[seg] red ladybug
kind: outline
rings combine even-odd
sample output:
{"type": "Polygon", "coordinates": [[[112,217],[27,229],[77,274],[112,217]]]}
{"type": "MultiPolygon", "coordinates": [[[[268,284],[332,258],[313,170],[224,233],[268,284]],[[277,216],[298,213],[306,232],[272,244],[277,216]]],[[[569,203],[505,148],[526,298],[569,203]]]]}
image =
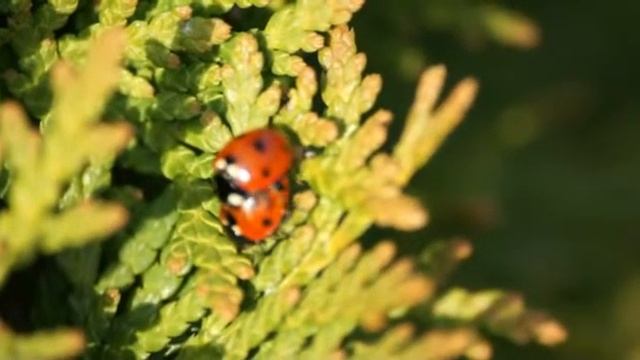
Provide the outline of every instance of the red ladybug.
{"type": "Polygon", "coordinates": [[[222,206],[220,217],[223,224],[229,227],[235,236],[242,237],[253,242],[258,242],[269,236],[275,232],[285,215],[288,206],[290,189],[288,176],[284,176],[281,180],[277,181],[266,189],[251,193],[243,194],[232,192],[228,194],[222,206]]]}
{"type": "Polygon", "coordinates": [[[232,140],[217,154],[213,162],[214,170],[234,187],[238,188],[246,192],[252,192],[266,189],[286,175],[292,166],[294,158],[294,151],[286,137],[279,131],[272,129],[258,129],[246,133],[232,140]]]}

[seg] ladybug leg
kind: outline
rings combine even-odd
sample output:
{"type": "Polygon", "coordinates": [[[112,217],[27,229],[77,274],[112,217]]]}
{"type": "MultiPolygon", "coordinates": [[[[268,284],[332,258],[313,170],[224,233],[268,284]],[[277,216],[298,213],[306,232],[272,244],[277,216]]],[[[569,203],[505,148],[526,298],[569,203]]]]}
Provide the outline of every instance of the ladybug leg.
{"type": "Polygon", "coordinates": [[[227,209],[223,206],[221,210],[220,216],[219,218],[222,224],[226,227],[236,224],[236,220],[232,213],[227,209]]]}
{"type": "Polygon", "coordinates": [[[222,212],[221,221],[223,225],[229,227],[234,235],[237,236],[242,236],[239,226],[237,225],[237,221],[232,211],[223,208],[222,212]]]}

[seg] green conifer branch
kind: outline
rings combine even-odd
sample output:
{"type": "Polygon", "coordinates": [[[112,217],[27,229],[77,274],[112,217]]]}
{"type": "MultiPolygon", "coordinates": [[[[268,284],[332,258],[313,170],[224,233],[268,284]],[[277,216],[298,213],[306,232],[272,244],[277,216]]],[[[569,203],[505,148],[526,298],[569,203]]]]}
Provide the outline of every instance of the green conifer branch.
{"type": "Polygon", "coordinates": [[[16,334],[1,324],[0,327],[0,358],[4,359],[27,360],[33,359],[52,360],[71,357],[76,355],[84,348],[84,337],[80,331],[63,329],[58,330],[42,331],[28,335],[16,334]]]}
{"type": "MultiPolygon", "coordinates": [[[[18,68],[2,73],[8,89],[40,120],[42,137],[30,129],[15,103],[0,107],[0,157],[8,168],[0,173],[0,196],[9,200],[9,210],[0,213],[0,279],[13,267],[32,258],[37,250],[55,254],[73,289],[70,297],[74,323],[85,328],[88,340],[87,358],[146,358],[171,354],[181,359],[244,358],[253,353],[256,358],[372,358],[487,359],[492,348],[476,329],[486,329],[519,342],[536,341],[549,346],[563,340],[564,328],[545,314],[526,309],[519,297],[507,292],[471,292],[459,289],[433,294],[459,262],[471,254],[470,243],[462,240],[435,242],[422,253],[416,268],[408,258],[393,261],[394,245],[385,241],[363,253],[356,241],[373,225],[412,231],[425,225],[429,216],[418,200],[403,193],[403,189],[462,119],[476,95],[476,80],[464,79],[438,104],[445,78],[445,66],[433,66],[423,73],[401,137],[390,153],[381,152],[393,114],[385,110],[371,111],[382,84],[380,75],[365,75],[366,56],[357,52],[354,33],[345,25],[364,2],[360,0],[301,1],[221,0],[102,1],[95,8],[79,7],[77,0],[55,0],[31,10],[29,1],[15,1],[10,8],[11,18],[6,33],[17,56],[18,68]],[[258,246],[240,246],[221,225],[211,160],[233,136],[272,124],[290,133],[295,143],[316,148],[316,155],[301,159],[294,171],[290,214],[276,233],[258,246]],[[91,198],[102,192],[124,200],[133,212],[131,225],[106,246],[93,245],[60,254],[63,248],[86,244],[92,239],[108,235],[125,223],[123,207],[91,198]],[[138,189],[111,185],[112,167],[157,180],[159,190],[138,189]],[[432,323],[424,333],[416,335],[407,323],[383,332],[389,319],[403,318],[418,303],[432,323]],[[264,28],[238,32],[229,25],[244,21],[242,8],[259,6],[264,28]],[[73,13],[78,30],[55,36],[73,13]],[[106,117],[130,122],[95,123],[106,107],[106,117]],[[60,58],[85,69],[76,74],[69,65],[55,65],[60,58]],[[128,43],[122,54],[125,68],[119,67],[123,39],[128,43]],[[366,341],[353,333],[358,329],[369,334],[366,341]],[[303,52],[318,56],[318,67],[303,52]],[[122,157],[115,155],[127,145],[122,157]]],[[[516,17],[494,12],[487,26],[497,34],[516,17]]],[[[81,345],[43,352],[42,357],[78,353],[81,345]]],[[[23,340],[6,331],[6,348],[19,349],[23,340]]]]}
{"type": "Polygon", "coordinates": [[[311,110],[313,98],[317,92],[318,86],[314,70],[310,67],[305,65],[300,58],[300,70],[293,70],[296,74],[296,86],[291,88],[288,93],[288,102],[274,118],[274,123],[279,124],[283,124],[289,127],[297,133],[303,145],[326,146],[338,137],[338,129],[335,123],[327,119],[321,117],[311,110]]]}
{"type": "Polygon", "coordinates": [[[392,356],[402,359],[414,359],[418,357],[425,357],[428,359],[440,360],[455,359],[467,354],[480,341],[478,335],[474,330],[467,328],[456,328],[458,329],[436,330],[432,330],[422,335],[392,356]]]}
{"type": "Polygon", "coordinates": [[[343,24],[349,21],[353,13],[357,11],[363,4],[363,0],[334,0],[330,1],[306,0],[291,4],[280,9],[272,16],[264,31],[269,49],[280,50],[291,53],[301,50],[308,52],[313,52],[322,48],[324,42],[322,38],[317,32],[327,31],[331,25],[343,24]]]}
{"type": "Polygon", "coordinates": [[[92,239],[105,236],[123,225],[127,217],[124,209],[116,205],[94,203],[79,204],[59,214],[52,213],[60,196],[64,182],[69,180],[89,162],[111,156],[121,149],[132,135],[126,124],[94,125],[108,95],[113,88],[117,79],[119,56],[118,48],[123,48],[120,32],[113,31],[103,38],[103,47],[95,47],[83,72],[76,76],[67,65],[59,65],[54,74],[54,85],[57,89],[52,111],[45,132],[46,136],[42,139],[27,126],[25,116],[17,105],[12,103],[4,104],[0,112],[0,138],[4,155],[14,177],[14,182],[9,195],[10,209],[0,215],[4,224],[2,228],[7,254],[1,263],[0,279],[3,280],[11,267],[31,257],[34,250],[39,249],[46,252],[56,252],[65,247],[82,244],[92,239]],[[74,222],[90,219],[96,219],[83,228],[74,227],[74,222]],[[79,106],[73,106],[80,93],[86,101],[79,106]],[[76,143],[75,148],[70,148],[70,143],[76,143]],[[57,159],[66,159],[62,163],[57,159]]]}
{"type": "MultiPolygon", "coordinates": [[[[262,53],[258,51],[258,43],[254,36],[244,33],[237,35],[230,41],[221,47],[221,58],[225,65],[221,69],[222,84],[227,105],[226,116],[231,127],[232,133],[237,134],[256,128],[263,127],[267,124],[268,116],[255,116],[254,105],[258,106],[257,100],[263,85],[261,73],[264,61],[262,53]]],[[[273,103],[279,103],[279,95],[275,96],[273,103]]]]}
{"type": "Polygon", "coordinates": [[[446,280],[462,261],[470,257],[473,251],[473,247],[468,240],[461,238],[454,238],[447,240],[438,240],[434,241],[425,248],[419,256],[419,260],[422,270],[439,283],[446,280]]]}
{"type": "MultiPolygon", "coordinates": [[[[76,247],[106,236],[124,225],[127,215],[123,207],[117,204],[87,199],[95,190],[104,185],[105,168],[130,139],[132,134],[130,127],[124,123],[101,124],[96,123],[118,79],[120,55],[124,46],[122,34],[118,29],[103,34],[98,45],[92,46],[84,68],[76,73],[69,65],[61,63],[56,66],[52,75],[55,94],[51,110],[43,124],[43,135],[36,134],[27,124],[25,115],[16,103],[0,104],[0,142],[5,160],[12,175],[13,182],[8,195],[9,208],[0,214],[2,246],[6,250],[0,264],[2,282],[11,268],[30,260],[37,252],[58,253],[67,247],[76,247]],[[76,101],[80,96],[85,101],[80,104],[76,101]],[[64,191],[67,181],[71,185],[64,191]]],[[[7,329],[3,352],[6,348],[14,358],[56,358],[77,353],[82,349],[84,341],[76,332],[57,332],[29,337],[10,336],[7,329]],[[53,340],[60,346],[52,347],[44,344],[53,340]]],[[[70,280],[79,288],[91,286],[95,276],[97,258],[94,246],[84,251],[85,257],[73,257],[71,252],[60,258],[62,269],[68,272],[70,280]]],[[[85,305],[78,304],[79,313],[86,312],[85,305]]]]}
{"type": "Polygon", "coordinates": [[[433,314],[434,318],[439,320],[454,321],[458,323],[479,323],[495,333],[506,336],[519,343],[534,341],[546,345],[553,345],[563,342],[566,338],[566,331],[559,323],[542,312],[526,309],[522,297],[514,293],[510,293],[500,290],[488,290],[472,292],[459,288],[452,288],[434,303],[433,314]]]}

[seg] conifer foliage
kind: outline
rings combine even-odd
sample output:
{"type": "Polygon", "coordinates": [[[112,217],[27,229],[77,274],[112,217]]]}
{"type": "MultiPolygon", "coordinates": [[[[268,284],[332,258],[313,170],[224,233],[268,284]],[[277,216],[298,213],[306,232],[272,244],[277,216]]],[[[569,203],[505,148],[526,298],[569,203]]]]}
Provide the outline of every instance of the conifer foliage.
{"type": "Polygon", "coordinates": [[[382,151],[393,114],[374,105],[383,83],[379,74],[365,74],[366,56],[357,51],[354,32],[347,25],[364,0],[103,0],[98,2],[71,0],[17,0],[0,3],[0,69],[0,285],[44,256],[52,260],[46,265],[57,270],[40,275],[29,312],[31,333],[17,332],[0,319],[0,359],[133,359],[156,358],[199,359],[342,359],[418,359],[491,358],[489,334],[552,346],[565,338],[564,327],[544,313],[527,309],[518,295],[498,290],[475,291],[445,287],[445,279],[472,251],[470,242],[460,239],[426,242],[422,253],[414,258],[397,256],[393,240],[382,240],[367,248],[358,241],[372,225],[412,231],[427,225],[428,212],[419,201],[402,190],[462,119],[475,97],[477,85],[473,78],[464,79],[443,96],[446,71],[443,65],[430,66],[423,74],[399,140],[382,151]],[[219,219],[220,207],[211,163],[215,155],[231,138],[267,125],[285,130],[299,146],[312,150],[313,156],[301,158],[293,173],[293,195],[288,217],[275,234],[259,244],[246,245],[231,237],[219,219]]]}

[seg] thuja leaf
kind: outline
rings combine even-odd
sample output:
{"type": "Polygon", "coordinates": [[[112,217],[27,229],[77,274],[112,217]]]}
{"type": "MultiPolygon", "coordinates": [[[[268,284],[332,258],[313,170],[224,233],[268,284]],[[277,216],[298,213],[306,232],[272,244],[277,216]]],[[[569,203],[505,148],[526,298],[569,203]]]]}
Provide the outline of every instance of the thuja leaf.
{"type": "MultiPolygon", "coordinates": [[[[447,277],[472,251],[469,241],[458,239],[429,242],[415,259],[396,257],[393,242],[368,240],[366,247],[359,242],[372,225],[408,231],[425,227],[430,217],[422,202],[403,191],[415,173],[426,164],[467,112],[475,97],[478,83],[472,78],[463,79],[444,96],[445,66],[430,66],[420,78],[417,93],[396,144],[386,144],[393,114],[374,105],[383,83],[381,75],[365,73],[367,57],[357,49],[355,32],[346,25],[364,0],[160,0],[103,1],[90,6],[74,0],[59,0],[33,4],[26,0],[0,7],[10,17],[0,32],[0,48],[11,47],[2,76],[8,90],[40,124],[40,132],[33,129],[25,111],[15,102],[0,104],[0,196],[3,205],[0,215],[0,284],[16,266],[27,263],[40,253],[54,254],[72,290],[55,304],[70,302],[71,322],[85,329],[88,348],[85,358],[135,358],[174,357],[182,359],[238,358],[378,358],[487,359],[492,347],[479,328],[519,342],[533,341],[552,346],[565,338],[564,328],[547,314],[527,309],[518,295],[500,290],[474,292],[459,288],[447,289],[447,277]],[[211,161],[229,140],[255,128],[279,127],[301,150],[290,174],[293,184],[288,216],[273,235],[258,244],[246,244],[231,236],[219,217],[221,204],[211,161]],[[103,247],[94,241],[116,233],[103,247]],[[129,209],[104,198],[122,200],[129,209]]],[[[1,354],[18,358],[77,357],[85,341],[74,330],[24,336],[0,329],[1,354]]],[[[495,6],[474,7],[485,31],[504,41],[525,43],[526,21],[495,6]],[[505,28],[517,23],[525,32],[508,36],[505,28]]]]}
{"type": "Polygon", "coordinates": [[[75,356],[79,354],[84,347],[84,339],[81,333],[76,330],[65,330],[43,331],[27,335],[12,333],[3,323],[0,328],[0,358],[21,360],[36,359],[51,360],[75,356]]]}
{"type": "Polygon", "coordinates": [[[91,160],[112,156],[121,149],[132,135],[129,127],[123,124],[105,125],[94,124],[116,83],[121,52],[124,45],[121,31],[115,30],[104,35],[98,45],[92,47],[86,65],[81,72],[74,74],[68,65],[62,63],[56,67],[53,78],[55,96],[52,111],[43,137],[39,135],[27,125],[25,116],[17,105],[12,103],[3,104],[0,110],[0,139],[7,163],[15,174],[15,180],[9,190],[9,208],[0,215],[5,223],[1,231],[7,232],[2,236],[7,255],[0,262],[0,280],[4,279],[10,267],[31,257],[36,250],[54,252],[69,246],[76,246],[108,234],[121,227],[127,218],[124,209],[114,204],[87,204],[82,207],[67,210],[60,214],[52,213],[62,192],[64,183],[76,175],[91,160]],[[83,100],[82,105],[78,106],[76,99],[82,94],[83,100]],[[85,223],[92,226],[74,227],[76,223],[85,223]],[[77,146],[72,148],[67,145],[75,141],[77,146]],[[95,141],[101,138],[102,146],[95,141]],[[87,223],[89,217],[93,222],[87,223]]]}
{"type": "MultiPolygon", "coordinates": [[[[39,253],[58,253],[64,249],[81,246],[111,234],[126,224],[127,212],[121,205],[90,198],[98,189],[108,186],[108,167],[117,153],[126,145],[133,135],[130,126],[125,123],[100,124],[98,120],[106,103],[117,83],[124,40],[122,30],[116,29],[103,33],[89,48],[86,61],[78,71],[62,61],[53,67],[52,84],[54,95],[51,110],[42,124],[42,135],[33,130],[20,107],[14,103],[0,104],[0,150],[15,180],[8,189],[8,208],[0,212],[0,242],[4,252],[0,262],[0,282],[4,281],[11,268],[30,260],[39,253]]],[[[84,339],[77,331],[61,331],[23,336],[17,336],[5,329],[2,336],[4,356],[12,358],[54,358],[74,356],[84,347],[84,339]]],[[[89,290],[96,276],[99,247],[86,247],[84,253],[69,252],[58,258],[62,269],[77,289],[73,296],[76,318],[86,318],[92,299],[89,290]]],[[[72,12],[77,4],[73,2],[53,3],[57,10],[65,13],[72,12]]]]}

